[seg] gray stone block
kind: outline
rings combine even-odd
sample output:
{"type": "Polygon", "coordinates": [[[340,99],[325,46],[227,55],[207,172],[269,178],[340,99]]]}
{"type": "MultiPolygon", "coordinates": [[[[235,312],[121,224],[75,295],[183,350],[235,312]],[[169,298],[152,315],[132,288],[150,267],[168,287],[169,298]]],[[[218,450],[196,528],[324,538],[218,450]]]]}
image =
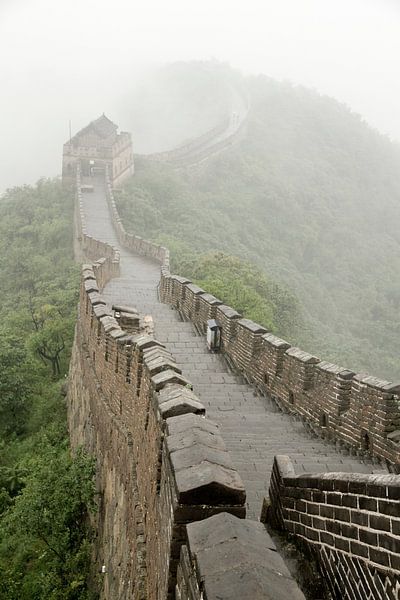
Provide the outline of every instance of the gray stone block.
{"type": "Polygon", "coordinates": [[[100,305],[98,304],[106,305],[106,302],[102,296],[97,292],[91,292],[87,294],[92,305],[93,306],[100,305]]]}
{"type": "Polygon", "coordinates": [[[162,417],[164,419],[184,414],[191,413],[205,415],[205,408],[198,400],[190,399],[183,397],[182,399],[176,398],[170,400],[162,403],[159,407],[159,410],[162,417]]]}
{"type": "Polygon", "coordinates": [[[87,293],[94,292],[99,292],[99,288],[95,279],[88,279],[84,281],[84,286],[85,290],[87,293]]]}
{"type": "Polygon", "coordinates": [[[166,385],[170,383],[179,383],[184,386],[186,385],[190,385],[188,380],[179,373],[172,369],[168,369],[159,373],[151,377],[152,384],[156,391],[160,390],[166,385]]]}
{"type": "MultiPolygon", "coordinates": [[[[215,434],[219,434],[219,430],[218,425],[209,419],[191,414],[192,415],[184,415],[177,417],[167,419],[167,433],[171,436],[181,434],[190,430],[201,430],[215,434]]],[[[164,389],[168,389],[168,385],[167,387],[164,389]]]]}
{"type": "Polygon", "coordinates": [[[175,474],[178,502],[182,504],[201,505],[223,505],[242,504],[245,502],[246,494],[241,478],[235,470],[226,468],[212,463],[204,462],[181,470],[175,474]]]}
{"type": "Polygon", "coordinates": [[[185,448],[198,444],[202,444],[207,447],[214,448],[222,450],[226,450],[225,443],[219,433],[215,434],[211,432],[198,429],[190,429],[185,431],[171,435],[166,438],[166,443],[170,453],[185,448]]]}
{"type": "Polygon", "coordinates": [[[172,452],[170,456],[174,472],[205,462],[217,464],[229,469],[234,469],[233,464],[228,452],[226,451],[214,448],[210,448],[200,444],[172,452]]]}
{"type": "Polygon", "coordinates": [[[276,551],[275,545],[261,523],[239,519],[228,513],[222,513],[198,522],[187,525],[188,545],[191,558],[195,565],[197,581],[204,590],[207,600],[255,599],[284,600],[304,600],[304,596],[291,576],[282,558],[276,551]]]}
{"type": "Polygon", "coordinates": [[[160,356],[150,360],[144,359],[146,366],[149,371],[151,376],[155,375],[163,371],[170,370],[180,374],[183,372],[177,367],[175,362],[171,359],[168,359],[164,356],[160,356]]]}

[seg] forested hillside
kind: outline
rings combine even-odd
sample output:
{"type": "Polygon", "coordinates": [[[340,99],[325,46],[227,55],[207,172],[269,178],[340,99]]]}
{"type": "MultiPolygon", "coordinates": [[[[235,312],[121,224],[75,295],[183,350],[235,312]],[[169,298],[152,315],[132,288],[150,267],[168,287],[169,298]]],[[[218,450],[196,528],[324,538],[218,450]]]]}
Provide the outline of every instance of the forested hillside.
{"type": "Polygon", "coordinates": [[[34,187],[26,186],[9,190],[0,200],[0,281],[1,303],[0,338],[0,599],[5,600],[66,599],[88,599],[87,584],[91,534],[87,521],[87,508],[93,505],[94,491],[94,464],[81,451],[73,459],[70,455],[66,425],[66,408],[63,393],[72,342],[78,294],[78,268],[73,264],[72,245],[72,198],[62,190],[59,181],[42,180],[34,187]]]}
{"type": "Polygon", "coordinates": [[[264,273],[300,299],[303,322],[299,327],[277,327],[277,332],[316,354],[354,369],[393,379],[398,379],[400,346],[398,311],[400,303],[400,236],[397,225],[400,219],[400,148],[370,128],[347,108],[330,98],[320,96],[315,92],[260,76],[240,80],[250,95],[251,107],[245,131],[237,144],[195,167],[176,171],[167,166],[141,159],[136,163],[136,174],[119,197],[119,205],[128,227],[138,233],[166,243],[172,248],[182,273],[196,275],[190,255],[219,250],[255,264],[264,273]]]}

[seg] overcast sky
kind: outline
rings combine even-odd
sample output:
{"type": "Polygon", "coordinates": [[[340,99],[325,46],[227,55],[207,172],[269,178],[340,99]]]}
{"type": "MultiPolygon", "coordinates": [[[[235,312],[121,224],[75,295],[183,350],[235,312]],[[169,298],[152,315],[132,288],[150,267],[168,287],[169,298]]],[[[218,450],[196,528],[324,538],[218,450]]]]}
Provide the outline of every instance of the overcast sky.
{"type": "Polygon", "coordinates": [[[68,120],[72,119],[74,132],[104,111],[117,122],[116,105],[138,74],[152,64],[180,60],[217,58],[247,73],[260,73],[312,87],[345,102],[375,127],[400,141],[400,81],[399,72],[400,50],[400,0],[215,0],[84,0],[0,0],[0,60],[1,86],[0,191],[9,186],[32,182],[42,175],[53,176],[60,172],[62,144],[68,136],[68,120]]]}

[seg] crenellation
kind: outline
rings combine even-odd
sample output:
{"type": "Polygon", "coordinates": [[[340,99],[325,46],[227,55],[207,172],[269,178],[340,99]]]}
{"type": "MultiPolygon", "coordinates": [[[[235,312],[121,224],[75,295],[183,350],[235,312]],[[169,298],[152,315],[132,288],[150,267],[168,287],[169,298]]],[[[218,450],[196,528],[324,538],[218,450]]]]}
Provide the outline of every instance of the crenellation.
{"type": "Polygon", "coordinates": [[[199,296],[204,293],[204,290],[199,287],[191,282],[188,282],[183,285],[181,298],[180,309],[182,313],[187,319],[191,320],[196,324],[199,320],[199,296]]]}

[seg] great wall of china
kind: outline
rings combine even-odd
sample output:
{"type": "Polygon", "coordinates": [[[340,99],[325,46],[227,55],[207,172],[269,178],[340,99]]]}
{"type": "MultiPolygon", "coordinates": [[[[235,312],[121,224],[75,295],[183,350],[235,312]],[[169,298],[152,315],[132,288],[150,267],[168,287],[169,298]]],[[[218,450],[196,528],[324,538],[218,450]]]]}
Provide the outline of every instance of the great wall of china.
{"type": "Polygon", "coordinates": [[[277,338],[186,279],[170,274],[168,250],[125,231],[113,198],[113,173],[109,164],[88,175],[78,156],[74,164],[76,255],[83,264],[79,311],[69,379],[68,414],[72,447],[82,445],[97,458],[98,513],[92,517],[97,532],[95,564],[101,575],[101,599],[157,599],[304,598],[264,525],[288,534],[316,559],[334,599],[398,599],[400,592],[400,456],[398,441],[400,425],[399,386],[326,363],[277,338]],[[208,319],[216,319],[221,327],[222,352],[210,354],[203,335],[208,319]],[[92,193],[81,193],[84,185],[93,187],[92,193]]]}

